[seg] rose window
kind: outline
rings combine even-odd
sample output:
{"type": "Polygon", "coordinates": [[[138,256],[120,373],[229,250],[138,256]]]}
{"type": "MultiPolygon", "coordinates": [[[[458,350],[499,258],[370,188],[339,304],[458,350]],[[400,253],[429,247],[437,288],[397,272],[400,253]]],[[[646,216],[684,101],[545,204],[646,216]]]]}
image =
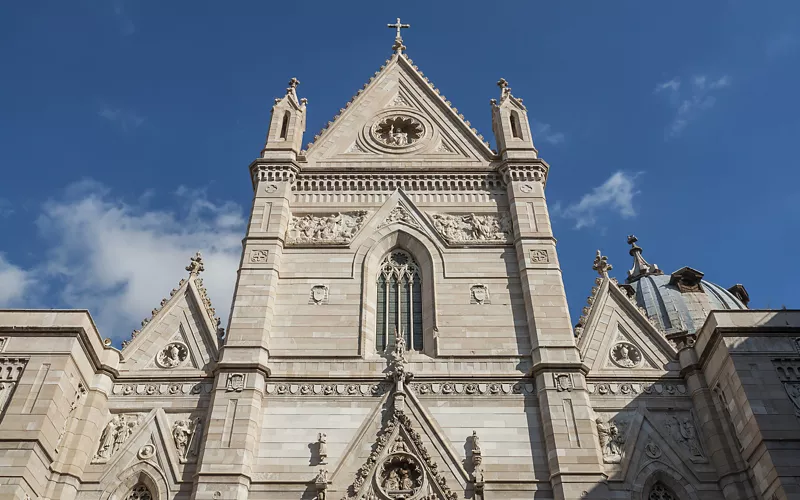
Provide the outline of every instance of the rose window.
{"type": "Polygon", "coordinates": [[[373,134],[378,141],[388,146],[399,147],[407,146],[412,144],[420,139],[424,132],[423,126],[417,119],[407,116],[392,116],[383,119],[375,124],[373,128],[373,134]]]}

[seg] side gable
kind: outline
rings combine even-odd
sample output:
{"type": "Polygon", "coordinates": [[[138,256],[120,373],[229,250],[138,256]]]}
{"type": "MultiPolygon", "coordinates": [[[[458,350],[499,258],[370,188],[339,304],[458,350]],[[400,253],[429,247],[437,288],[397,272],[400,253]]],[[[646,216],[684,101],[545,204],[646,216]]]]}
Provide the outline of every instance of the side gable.
{"type": "MultiPolygon", "coordinates": [[[[214,311],[203,285],[198,271],[190,271],[190,278],[181,280],[178,287],[171,292],[169,298],[162,300],[160,307],[154,309],[151,317],[143,322],[143,329],[134,332],[132,340],[123,343],[122,358],[119,369],[122,376],[135,373],[136,376],[206,376],[211,374],[214,362],[218,359],[219,341],[219,319],[214,317],[214,311]]],[[[193,260],[200,259],[199,253],[193,260]]]]}
{"type": "Polygon", "coordinates": [[[495,156],[485,141],[433,86],[404,54],[394,54],[373,78],[315,139],[306,152],[306,160],[311,165],[334,165],[351,161],[367,162],[374,161],[385,167],[387,161],[402,161],[405,167],[410,159],[428,162],[444,161],[465,166],[487,167],[495,156]],[[416,134],[405,147],[393,147],[380,141],[381,132],[376,129],[384,122],[399,117],[413,121],[416,134]]]}
{"type": "Polygon", "coordinates": [[[607,277],[597,278],[598,286],[589,300],[590,305],[584,309],[585,317],[581,319],[583,329],[578,344],[584,363],[590,367],[590,375],[614,376],[623,371],[629,375],[660,376],[679,371],[675,350],[656,328],[638,311],[612,279],[607,277]]]}

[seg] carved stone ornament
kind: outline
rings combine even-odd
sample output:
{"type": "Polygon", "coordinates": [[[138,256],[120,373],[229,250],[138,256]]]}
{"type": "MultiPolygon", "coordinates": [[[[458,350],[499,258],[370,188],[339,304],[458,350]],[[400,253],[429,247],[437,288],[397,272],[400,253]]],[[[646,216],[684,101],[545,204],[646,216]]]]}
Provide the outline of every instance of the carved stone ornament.
{"type": "Polygon", "coordinates": [[[287,243],[292,244],[344,244],[349,243],[367,219],[369,212],[365,211],[354,211],[352,212],[343,212],[327,215],[312,215],[292,216],[286,235],[287,243]]]}
{"type": "Polygon", "coordinates": [[[420,226],[416,219],[413,217],[408,209],[401,205],[396,205],[389,213],[383,222],[380,227],[383,227],[393,223],[399,223],[414,227],[419,228],[420,226]]]}
{"type": "Polygon", "coordinates": [[[327,447],[327,437],[326,433],[318,433],[318,455],[320,464],[325,464],[327,459],[328,454],[327,447]]]}
{"type": "Polygon", "coordinates": [[[278,190],[278,186],[275,184],[267,184],[265,187],[265,191],[268,193],[273,193],[277,191],[278,190]]]}
{"type": "Polygon", "coordinates": [[[501,214],[432,214],[433,223],[438,232],[450,243],[495,242],[508,242],[512,233],[510,216],[506,213],[501,214]]]}
{"type": "Polygon", "coordinates": [[[520,186],[520,190],[524,193],[529,193],[533,191],[533,186],[529,184],[523,184],[520,186]]]}
{"type": "Polygon", "coordinates": [[[604,418],[598,416],[596,420],[599,442],[603,458],[603,462],[607,464],[618,464],[622,461],[623,446],[625,442],[625,428],[624,424],[612,420],[607,422],[604,418]]]}
{"type": "Polygon", "coordinates": [[[155,456],[156,450],[154,444],[148,443],[141,447],[137,454],[138,458],[144,460],[150,459],[155,456]]]}
{"type": "Polygon", "coordinates": [[[268,255],[269,251],[264,249],[255,249],[250,251],[250,262],[256,264],[262,264],[267,263],[268,255]]]}
{"type": "Polygon", "coordinates": [[[92,460],[92,463],[106,463],[127,440],[133,433],[140,422],[141,416],[137,414],[118,414],[113,416],[102,431],[98,448],[96,453],[92,460]]]}
{"type": "Polygon", "coordinates": [[[165,369],[175,368],[180,366],[187,360],[189,352],[185,343],[175,341],[177,342],[171,342],[158,352],[155,361],[158,366],[165,369]]]}
{"type": "Polygon", "coordinates": [[[376,477],[376,486],[383,496],[391,498],[412,498],[423,488],[424,475],[421,463],[411,454],[400,452],[389,456],[380,464],[376,477]]]}
{"type": "Polygon", "coordinates": [[[470,291],[471,294],[470,299],[470,304],[478,304],[482,305],[491,303],[488,287],[482,284],[476,284],[471,286],[470,291]]]}
{"type": "Polygon", "coordinates": [[[0,352],[3,352],[8,342],[8,338],[6,337],[0,337],[0,352]]]}
{"type": "Polygon", "coordinates": [[[391,115],[378,121],[372,126],[371,131],[372,136],[375,140],[384,145],[395,148],[400,148],[410,146],[421,138],[424,134],[424,127],[420,121],[413,117],[405,115],[391,115]]]}
{"type": "Polygon", "coordinates": [[[530,259],[532,263],[540,264],[545,263],[549,263],[549,255],[547,249],[532,249],[530,252],[530,259]]]}
{"type": "Polygon", "coordinates": [[[553,374],[555,386],[558,392],[571,391],[573,387],[572,379],[570,374],[566,373],[555,373],[553,374]]]}
{"type": "Polygon", "coordinates": [[[610,352],[610,358],[613,363],[620,367],[627,368],[635,368],[641,365],[643,359],[641,353],[637,347],[630,343],[626,342],[617,342],[612,348],[610,352]]]}
{"type": "Polygon", "coordinates": [[[319,284],[321,285],[316,285],[311,288],[310,297],[308,303],[317,305],[322,304],[328,304],[329,290],[328,286],[319,284]]]}
{"type": "Polygon", "coordinates": [[[662,422],[667,433],[674,442],[681,446],[684,450],[688,452],[690,459],[694,462],[704,462],[708,460],[705,457],[694,425],[692,416],[690,412],[682,412],[682,415],[674,414],[667,415],[662,422]]]}
{"type": "Polygon", "coordinates": [[[153,500],[152,494],[146,485],[141,484],[137,484],[125,498],[124,500],[153,500]]]}
{"type": "Polygon", "coordinates": [[[244,381],[245,377],[244,374],[238,373],[231,373],[227,375],[226,384],[226,392],[241,392],[244,387],[244,381]]]}
{"type": "Polygon", "coordinates": [[[784,387],[787,394],[795,407],[795,416],[800,417],[800,382],[783,382],[784,387]]]}
{"type": "Polygon", "coordinates": [[[654,459],[659,458],[662,454],[660,447],[651,439],[647,441],[644,449],[645,453],[649,458],[654,459]]]}
{"type": "Polygon", "coordinates": [[[184,463],[197,456],[199,452],[199,441],[202,435],[202,420],[199,418],[188,418],[175,421],[172,427],[172,434],[178,456],[181,463],[184,463]]]}

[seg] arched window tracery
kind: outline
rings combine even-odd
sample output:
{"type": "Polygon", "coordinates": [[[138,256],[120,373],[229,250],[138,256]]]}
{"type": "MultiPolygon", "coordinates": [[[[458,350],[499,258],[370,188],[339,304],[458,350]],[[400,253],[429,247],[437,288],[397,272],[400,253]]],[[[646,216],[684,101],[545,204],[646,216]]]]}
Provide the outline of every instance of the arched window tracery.
{"type": "Polygon", "coordinates": [[[376,321],[376,350],[381,353],[394,348],[396,335],[405,335],[406,346],[408,350],[423,351],[422,300],[422,286],[420,269],[417,263],[406,251],[394,250],[388,254],[381,264],[377,284],[376,321]]]}
{"type": "Polygon", "coordinates": [[[154,497],[147,486],[142,483],[138,483],[138,484],[134,486],[129,494],[125,498],[125,500],[154,500],[154,497]]]}
{"type": "Polygon", "coordinates": [[[647,498],[649,500],[678,500],[677,496],[665,485],[660,481],[655,483],[651,489],[649,494],[647,498]]]}

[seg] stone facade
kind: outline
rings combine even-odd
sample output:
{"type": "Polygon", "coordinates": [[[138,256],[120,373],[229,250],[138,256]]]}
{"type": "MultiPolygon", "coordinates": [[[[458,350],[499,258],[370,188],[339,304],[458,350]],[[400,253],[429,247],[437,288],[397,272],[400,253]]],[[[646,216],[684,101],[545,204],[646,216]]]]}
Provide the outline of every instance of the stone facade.
{"type": "MultiPolygon", "coordinates": [[[[227,332],[221,329],[202,282],[203,261],[199,254],[188,264],[188,274],[119,350],[102,340],[87,311],[0,311],[0,499],[344,499],[388,500],[523,499],[800,499],[800,311],[753,311],[742,307],[707,312],[701,295],[719,292],[688,267],[668,277],[644,260],[633,238],[634,270],[622,285],[608,275],[612,265],[598,251],[596,283],[576,327],[571,324],[545,198],[548,167],[535,149],[525,108],[503,79],[490,109],[498,151],[493,151],[407,56],[398,30],[393,55],[305,150],[301,149],[307,102],[298,98],[295,78],[275,105],[263,154],[249,166],[254,196],[227,332]],[[681,317],[652,314],[648,278],[655,289],[685,295],[686,314],[703,314],[700,328],[681,328],[681,317]]],[[[740,286],[726,300],[739,305],[747,294],[740,286]]]]}

